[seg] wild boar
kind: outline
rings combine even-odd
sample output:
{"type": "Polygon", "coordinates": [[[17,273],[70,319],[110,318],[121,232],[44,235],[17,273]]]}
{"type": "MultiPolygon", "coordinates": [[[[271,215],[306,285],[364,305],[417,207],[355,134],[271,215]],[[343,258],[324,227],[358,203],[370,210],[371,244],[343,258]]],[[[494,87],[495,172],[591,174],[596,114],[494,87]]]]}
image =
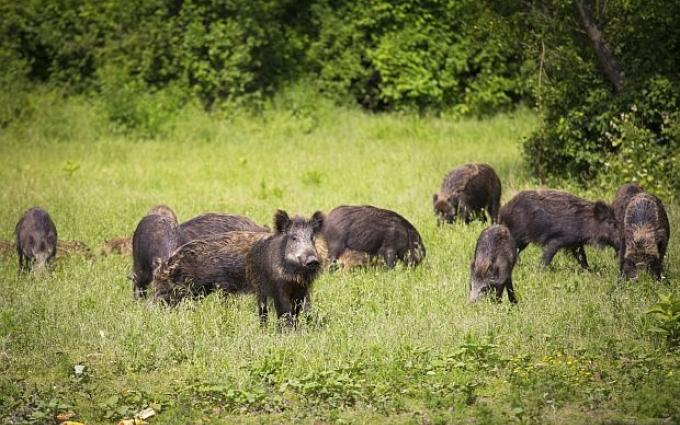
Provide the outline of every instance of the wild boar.
{"type": "Polygon", "coordinates": [[[26,211],[22,216],[15,227],[16,245],[17,252],[19,259],[19,271],[33,270],[39,273],[47,271],[48,265],[56,253],[57,241],[57,229],[49,214],[43,208],[35,207],[26,211]]]}
{"type": "Polygon", "coordinates": [[[260,321],[265,325],[268,315],[268,299],[272,299],[278,317],[284,320],[287,326],[294,326],[301,311],[309,311],[311,303],[309,294],[312,285],[321,267],[320,258],[313,241],[320,231],[324,221],[323,213],[316,211],[309,220],[296,215],[292,220],[284,210],[278,210],[274,217],[274,234],[255,243],[248,254],[246,262],[246,275],[257,296],[260,321]]]}
{"type": "Polygon", "coordinates": [[[325,221],[321,233],[327,244],[329,261],[334,262],[348,250],[364,253],[372,257],[378,256],[383,258],[388,268],[394,268],[398,259],[410,266],[417,266],[424,258],[426,254],[425,247],[418,232],[410,222],[395,212],[367,205],[362,206],[339,206],[331,211],[325,221]]]}
{"type": "Polygon", "coordinates": [[[153,302],[161,301],[173,306],[186,297],[191,298],[205,296],[215,291],[220,291],[226,294],[252,292],[252,287],[247,283],[245,267],[247,254],[256,242],[269,236],[271,233],[261,232],[234,231],[204,239],[195,240],[182,245],[173,252],[166,262],[161,264],[154,274],[153,285],[153,302]]]}
{"type": "Polygon", "coordinates": [[[486,223],[487,219],[485,212],[490,216],[492,223],[497,223],[501,194],[501,182],[492,167],[486,164],[466,164],[458,167],[446,174],[439,193],[433,194],[433,207],[438,224],[455,222],[460,215],[466,224],[477,218],[486,223]]]}
{"type": "Polygon", "coordinates": [[[639,193],[631,198],[626,207],[623,221],[622,242],[620,253],[620,270],[622,275],[627,278],[637,279],[640,268],[644,267],[657,279],[661,279],[663,268],[663,260],[665,256],[670,236],[670,227],[668,217],[662,202],[655,196],[645,193],[639,193]]]}
{"type": "Polygon", "coordinates": [[[503,292],[506,288],[510,303],[517,303],[512,281],[512,274],[517,256],[517,247],[508,228],[502,225],[493,225],[482,231],[477,241],[473,260],[470,265],[470,291],[469,302],[474,303],[483,295],[494,289],[497,301],[501,301],[503,292]]]}
{"type": "Polygon", "coordinates": [[[565,192],[553,190],[534,190],[520,192],[501,208],[499,216],[500,222],[508,227],[520,252],[531,242],[544,247],[542,262],[544,266],[548,266],[559,249],[566,248],[579,262],[584,269],[589,269],[584,245],[611,246],[618,252],[620,237],[617,223],[612,208],[602,201],[591,202],[565,192]]]}
{"type": "Polygon", "coordinates": [[[154,271],[157,267],[168,259],[170,255],[179,245],[180,235],[177,221],[166,214],[151,214],[145,216],[138,224],[133,235],[132,243],[133,259],[133,269],[130,277],[134,284],[133,288],[135,299],[146,297],[147,289],[152,280],[154,271]]]}

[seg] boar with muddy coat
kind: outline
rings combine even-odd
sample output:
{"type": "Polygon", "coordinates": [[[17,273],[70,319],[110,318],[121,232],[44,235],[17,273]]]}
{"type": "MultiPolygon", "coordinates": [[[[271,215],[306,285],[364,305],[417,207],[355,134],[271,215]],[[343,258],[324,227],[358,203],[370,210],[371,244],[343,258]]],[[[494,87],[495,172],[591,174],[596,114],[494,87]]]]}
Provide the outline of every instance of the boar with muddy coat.
{"type": "Polygon", "coordinates": [[[466,224],[477,218],[486,223],[487,219],[485,212],[490,216],[492,223],[497,223],[501,194],[501,182],[493,168],[486,164],[465,164],[454,169],[446,175],[440,189],[440,192],[433,195],[433,207],[438,224],[455,222],[460,215],[466,224]]]}
{"type": "Polygon", "coordinates": [[[627,278],[637,279],[640,268],[646,268],[657,280],[662,278],[662,265],[666,252],[670,236],[670,227],[668,217],[662,202],[655,196],[645,193],[638,193],[628,202],[623,219],[622,244],[619,257],[621,275],[627,278]]]}
{"type": "Polygon", "coordinates": [[[327,244],[329,261],[333,262],[337,260],[348,250],[364,253],[371,257],[379,257],[383,258],[387,267],[392,268],[396,265],[397,259],[409,266],[417,266],[424,258],[426,254],[425,247],[419,234],[413,225],[400,215],[392,211],[365,205],[363,206],[340,206],[332,210],[327,216],[322,229],[322,235],[327,244]]]}
{"type": "Polygon", "coordinates": [[[584,269],[589,269],[584,245],[609,246],[618,251],[620,237],[617,223],[612,208],[602,201],[591,202],[568,193],[554,190],[521,191],[502,207],[499,215],[500,223],[508,227],[520,253],[530,242],[544,247],[542,265],[548,266],[559,249],[567,249],[579,262],[584,269]]]}
{"type": "Polygon", "coordinates": [[[294,325],[300,312],[310,310],[310,289],[321,267],[319,255],[315,247],[314,241],[324,222],[324,215],[317,210],[308,221],[299,215],[291,219],[285,211],[279,209],[274,216],[274,234],[256,243],[247,255],[246,276],[257,295],[260,321],[265,325],[268,315],[268,299],[272,298],[278,319],[283,319],[288,327],[294,325]]]}
{"type": "Polygon", "coordinates": [[[153,278],[154,271],[169,258],[170,254],[179,246],[179,228],[175,214],[168,206],[158,206],[151,209],[147,215],[139,222],[132,239],[133,269],[130,277],[134,284],[133,288],[135,299],[146,297],[148,287],[153,278]]]}
{"type": "Polygon", "coordinates": [[[245,267],[247,254],[256,242],[268,237],[271,233],[261,232],[234,231],[205,239],[195,240],[182,245],[174,251],[167,261],[160,266],[154,275],[153,286],[153,302],[163,302],[171,305],[175,305],[184,298],[202,297],[216,291],[220,291],[227,294],[252,292],[252,287],[247,283],[245,267]]]}
{"type": "Polygon", "coordinates": [[[185,222],[180,224],[180,232],[181,238],[180,243],[184,244],[193,240],[205,239],[217,235],[233,231],[269,232],[268,228],[259,225],[249,218],[244,216],[236,215],[213,213],[208,213],[193,218],[185,222]]]}
{"type": "Polygon", "coordinates": [[[26,211],[19,220],[15,228],[16,246],[19,262],[19,272],[30,270],[41,273],[46,271],[49,263],[56,254],[57,246],[57,232],[56,227],[49,214],[43,208],[35,207],[26,211]]]}
{"type": "Polygon", "coordinates": [[[616,220],[618,221],[620,228],[622,225],[626,208],[631,199],[636,195],[644,192],[643,188],[637,183],[629,183],[621,186],[616,193],[612,205],[616,220]]]}
{"type": "Polygon", "coordinates": [[[481,232],[477,242],[473,260],[470,266],[470,294],[469,301],[473,303],[490,291],[495,290],[496,300],[501,302],[503,291],[506,289],[510,303],[517,303],[512,281],[512,274],[517,255],[517,247],[509,230],[504,225],[493,225],[481,232]]]}

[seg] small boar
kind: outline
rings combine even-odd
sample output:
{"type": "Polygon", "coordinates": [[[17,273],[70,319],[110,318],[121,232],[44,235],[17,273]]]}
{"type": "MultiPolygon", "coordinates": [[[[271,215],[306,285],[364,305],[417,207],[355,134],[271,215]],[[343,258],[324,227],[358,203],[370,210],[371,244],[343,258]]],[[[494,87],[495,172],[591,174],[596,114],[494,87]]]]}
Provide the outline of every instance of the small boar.
{"type": "Polygon", "coordinates": [[[205,239],[188,242],[175,250],[165,263],[161,264],[154,274],[152,286],[154,293],[151,301],[156,302],[162,301],[173,306],[186,297],[198,297],[207,295],[217,290],[227,293],[251,292],[252,290],[246,279],[246,257],[251,247],[258,241],[268,237],[271,233],[259,232],[234,231],[205,239]]]}
{"type": "Polygon", "coordinates": [[[622,243],[619,257],[621,274],[626,278],[637,279],[639,272],[639,267],[645,267],[657,279],[661,279],[662,273],[662,266],[670,236],[670,227],[668,217],[662,202],[655,196],[645,193],[639,193],[631,198],[625,210],[622,233],[622,243]]]}
{"type": "Polygon", "coordinates": [[[501,208],[499,216],[500,222],[508,227],[520,252],[531,242],[544,247],[542,262],[544,266],[548,266],[559,249],[567,248],[585,270],[589,268],[583,245],[612,246],[618,253],[620,237],[617,223],[612,208],[602,201],[591,202],[565,192],[553,190],[521,191],[501,208]]]}
{"type": "Polygon", "coordinates": [[[259,225],[249,218],[244,216],[212,213],[208,213],[193,218],[181,224],[180,223],[181,245],[193,240],[204,239],[216,235],[234,231],[269,232],[268,228],[259,225]]]}
{"type": "Polygon", "coordinates": [[[616,193],[612,205],[616,220],[617,220],[620,226],[622,226],[623,221],[626,208],[629,202],[636,194],[644,192],[643,188],[638,183],[629,183],[621,186],[616,193]]]}
{"type": "Polygon", "coordinates": [[[132,237],[126,236],[121,236],[111,239],[105,240],[98,250],[98,255],[114,255],[114,254],[126,256],[132,256],[132,237]]]}
{"type": "Polygon", "coordinates": [[[517,303],[512,281],[512,274],[517,255],[517,247],[508,228],[502,225],[494,225],[482,231],[477,241],[473,260],[470,266],[470,291],[469,302],[474,303],[483,295],[494,289],[497,301],[501,301],[504,289],[506,289],[510,303],[517,303]]]}
{"type": "Polygon", "coordinates": [[[320,269],[320,258],[314,244],[314,240],[322,227],[325,218],[321,212],[315,212],[309,220],[296,215],[292,220],[284,210],[278,210],[274,217],[274,234],[256,243],[247,255],[246,274],[248,280],[256,292],[261,323],[265,325],[268,315],[267,300],[272,298],[278,318],[283,318],[287,326],[294,325],[301,310],[309,311],[311,304],[309,294],[312,284],[320,269]]]}
{"type": "Polygon", "coordinates": [[[134,284],[133,291],[136,299],[146,297],[147,289],[152,280],[154,270],[169,258],[170,254],[179,246],[180,235],[177,220],[170,217],[166,214],[151,214],[145,216],[138,224],[132,239],[133,269],[130,277],[134,284]]]}
{"type": "Polygon", "coordinates": [[[35,207],[26,211],[19,220],[15,228],[16,244],[17,253],[19,258],[19,272],[32,269],[39,273],[45,272],[49,263],[56,254],[57,240],[57,233],[56,226],[47,212],[43,209],[35,207]]]}
{"type": "Polygon", "coordinates": [[[59,240],[57,244],[57,248],[56,257],[59,258],[61,257],[78,255],[89,259],[93,257],[92,251],[89,246],[83,242],[76,240],[71,240],[63,241],[59,240]]]}
{"type": "Polygon", "coordinates": [[[491,218],[492,223],[497,223],[501,194],[501,182],[493,168],[486,164],[466,164],[458,167],[446,174],[439,193],[433,194],[433,207],[438,224],[455,222],[460,215],[467,225],[477,217],[484,222],[488,221],[484,210],[491,218]]]}
{"type": "Polygon", "coordinates": [[[399,259],[409,266],[416,266],[425,258],[426,252],[425,247],[418,232],[413,225],[400,215],[392,211],[365,205],[363,206],[339,206],[331,211],[325,221],[322,230],[322,235],[327,244],[329,261],[335,262],[348,250],[367,254],[371,257],[379,256],[383,258],[388,268],[393,268],[399,259]]]}

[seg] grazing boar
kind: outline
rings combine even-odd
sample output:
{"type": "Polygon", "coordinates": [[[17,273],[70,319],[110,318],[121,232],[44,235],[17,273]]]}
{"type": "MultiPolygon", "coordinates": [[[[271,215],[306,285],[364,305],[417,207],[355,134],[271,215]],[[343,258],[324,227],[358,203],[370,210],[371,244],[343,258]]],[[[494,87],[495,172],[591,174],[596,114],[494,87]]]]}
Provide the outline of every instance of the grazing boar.
{"type": "Polygon", "coordinates": [[[484,222],[488,221],[485,212],[491,217],[492,223],[497,223],[501,194],[501,182],[493,168],[486,164],[466,164],[458,167],[448,173],[445,177],[439,192],[433,195],[433,207],[438,224],[455,222],[459,215],[467,225],[477,217],[484,222]]]}
{"type": "Polygon", "coordinates": [[[216,235],[234,231],[269,232],[268,228],[259,225],[249,218],[244,216],[212,213],[208,213],[193,218],[185,222],[180,225],[181,245],[193,240],[204,239],[216,235]]]}
{"type": "Polygon", "coordinates": [[[132,256],[132,237],[126,236],[121,236],[111,239],[107,239],[98,250],[98,255],[114,255],[114,254],[126,256],[132,256]]]}
{"type": "Polygon", "coordinates": [[[324,221],[323,213],[316,211],[308,221],[299,215],[291,219],[285,211],[279,209],[274,216],[274,234],[255,243],[248,254],[246,262],[246,275],[257,296],[261,324],[266,324],[268,313],[267,301],[271,297],[278,317],[283,319],[288,327],[294,325],[301,310],[309,311],[310,307],[309,291],[320,269],[320,258],[314,244],[314,240],[320,231],[324,221]]]}
{"type": "Polygon", "coordinates": [[[623,219],[622,244],[619,257],[621,274],[627,278],[637,279],[639,272],[639,268],[644,267],[657,279],[662,279],[662,266],[670,236],[670,227],[668,217],[662,202],[655,196],[645,193],[639,193],[631,198],[627,205],[623,219]]]}
{"type": "Polygon", "coordinates": [[[579,262],[584,269],[589,269],[584,245],[611,246],[618,252],[620,236],[613,210],[605,203],[601,201],[591,202],[565,192],[553,190],[521,191],[502,207],[499,215],[500,223],[506,225],[510,231],[520,252],[531,242],[544,247],[542,262],[544,266],[548,266],[559,249],[566,248],[579,262]]]}
{"type": "Polygon", "coordinates": [[[371,257],[379,256],[383,258],[388,268],[393,268],[399,259],[409,266],[417,266],[424,258],[426,254],[425,247],[418,232],[413,225],[400,215],[392,211],[365,205],[363,206],[339,206],[331,211],[325,221],[322,231],[322,236],[327,243],[329,261],[335,262],[348,250],[364,253],[371,257]]]}
{"type": "Polygon", "coordinates": [[[629,202],[636,194],[644,192],[643,188],[638,183],[629,183],[621,186],[616,193],[612,206],[616,219],[621,227],[623,222],[623,221],[626,208],[629,202]]]}
{"type": "Polygon", "coordinates": [[[188,242],[175,250],[165,263],[162,263],[154,274],[153,283],[153,302],[161,301],[173,306],[186,297],[198,297],[207,295],[217,290],[227,293],[251,292],[252,290],[246,279],[246,257],[251,247],[258,241],[268,237],[271,233],[259,232],[234,231],[205,239],[188,242]]]}
{"type": "Polygon", "coordinates": [[[83,242],[77,240],[73,240],[61,241],[61,240],[57,242],[57,248],[56,257],[59,258],[67,256],[73,256],[77,255],[82,256],[89,259],[93,257],[92,251],[89,246],[83,242]]]}
{"type": "Polygon", "coordinates": [[[16,244],[17,253],[19,258],[19,272],[32,269],[39,273],[47,271],[48,264],[56,254],[57,240],[57,233],[56,226],[47,212],[43,208],[34,207],[26,211],[19,220],[15,228],[16,244]]]}
{"type": "Polygon", "coordinates": [[[489,291],[494,290],[497,301],[501,301],[504,289],[507,289],[508,297],[511,303],[517,303],[512,281],[512,274],[517,255],[517,247],[508,228],[502,225],[494,225],[482,231],[477,241],[473,260],[470,266],[470,293],[469,300],[472,304],[489,291]]]}
{"type": "Polygon", "coordinates": [[[179,245],[180,235],[177,220],[166,214],[148,214],[139,222],[132,239],[133,267],[131,278],[134,284],[133,291],[136,299],[146,297],[147,289],[152,280],[154,270],[161,264],[167,260],[170,255],[179,245]]]}

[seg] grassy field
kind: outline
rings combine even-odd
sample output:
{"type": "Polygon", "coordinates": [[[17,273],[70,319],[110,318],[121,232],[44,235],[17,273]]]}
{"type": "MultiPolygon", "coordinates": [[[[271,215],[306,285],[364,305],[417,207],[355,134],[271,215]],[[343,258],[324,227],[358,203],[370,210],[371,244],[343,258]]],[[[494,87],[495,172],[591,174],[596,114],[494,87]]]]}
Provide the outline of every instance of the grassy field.
{"type": "MultiPolygon", "coordinates": [[[[672,238],[667,259],[669,281],[618,282],[614,251],[587,249],[593,271],[585,272],[566,254],[559,254],[549,270],[539,268],[540,250],[532,246],[524,252],[513,274],[519,305],[484,303],[466,306],[468,267],[482,223],[437,228],[430,201],[446,171],[463,162],[484,161],[493,165],[502,179],[504,202],[520,189],[536,187],[521,164],[521,141],[538,123],[526,110],[485,120],[460,120],[393,115],[369,115],[328,106],[269,109],[256,118],[238,115],[219,118],[188,110],[162,126],[155,141],[110,133],[101,113],[81,101],[40,105],[32,122],[0,131],[0,239],[10,239],[21,211],[37,204],[49,210],[63,239],[80,239],[94,248],[108,238],[131,233],[146,210],[157,202],[172,205],[181,221],[206,211],[240,213],[268,225],[277,207],[307,215],[318,209],[326,211],[340,204],[370,204],[399,211],[419,229],[427,249],[427,259],[418,269],[367,269],[323,274],[314,284],[314,320],[288,333],[259,326],[253,296],[209,297],[199,302],[187,302],[174,309],[150,308],[133,300],[128,274],[132,259],[116,256],[87,259],[73,256],[56,262],[53,274],[43,279],[17,275],[15,254],[0,259],[0,423],[52,423],[58,412],[69,411],[86,424],[110,424],[150,406],[157,411],[150,424],[335,422],[340,423],[667,423],[680,421],[680,357],[654,329],[662,324],[646,311],[664,295],[678,296],[678,238],[672,238]],[[74,374],[74,365],[84,365],[84,374],[74,374]]],[[[584,197],[610,200],[613,194],[591,186],[587,191],[571,188],[584,197]]],[[[680,207],[668,205],[673,230],[680,224],[680,207]]]]}

